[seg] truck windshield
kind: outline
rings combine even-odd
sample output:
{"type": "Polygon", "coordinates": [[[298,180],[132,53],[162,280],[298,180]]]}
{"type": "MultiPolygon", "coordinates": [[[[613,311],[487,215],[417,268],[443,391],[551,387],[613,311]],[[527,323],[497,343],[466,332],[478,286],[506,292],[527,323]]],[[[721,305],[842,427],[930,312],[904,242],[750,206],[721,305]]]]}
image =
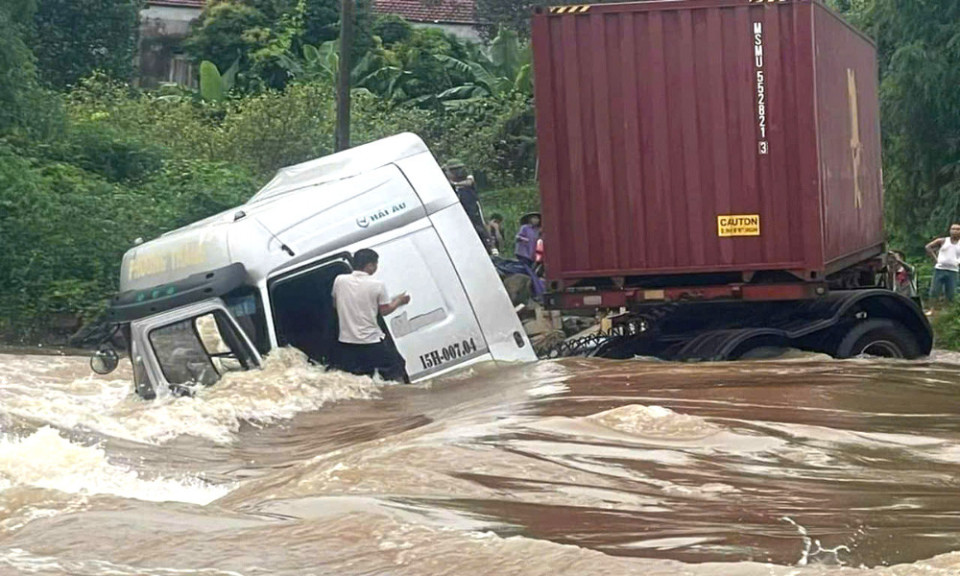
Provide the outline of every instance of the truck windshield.
{"type": "Polygon", "coordinates": [[[173,323],[151,331],[149,337],[162,371],[169,384],[188,384],[197,383],[208,386],[217,382],[224,373],[237,370],[247,370],[250,366],[244,354],[238,354],[237,345],[229,344],[237,341],[230,324],[223,312],[217,311],[173,323]]]}

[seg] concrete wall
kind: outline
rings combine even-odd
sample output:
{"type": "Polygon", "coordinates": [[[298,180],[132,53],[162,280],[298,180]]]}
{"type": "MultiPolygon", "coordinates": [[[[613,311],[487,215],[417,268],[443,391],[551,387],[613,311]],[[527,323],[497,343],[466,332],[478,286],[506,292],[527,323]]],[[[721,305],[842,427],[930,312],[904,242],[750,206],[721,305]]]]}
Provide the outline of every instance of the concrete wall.
{"type": "Polygon", "coordinates": [[[431,23],[414,22],[410,23],[416,27],[426,27],[439,29],[445,32],[452,34],[462,40],[474,42],[481,42],[481,37],[479,31],[471,25],[465,24],[431,23]]]}

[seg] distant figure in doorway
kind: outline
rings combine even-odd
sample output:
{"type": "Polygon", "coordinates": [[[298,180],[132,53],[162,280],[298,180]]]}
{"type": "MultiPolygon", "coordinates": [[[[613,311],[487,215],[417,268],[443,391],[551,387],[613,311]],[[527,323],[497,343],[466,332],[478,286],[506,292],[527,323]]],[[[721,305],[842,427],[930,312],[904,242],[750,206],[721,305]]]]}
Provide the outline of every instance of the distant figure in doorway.
{"type": "Polygon", "coordinates": [[[958,283],[958,275],[960,275],[960,224],[953,224],[950,229],[950,236],[946,238],[938,238],[929,243],[926,247],[927,252],[936,263],[930,291],[930,298],[936,299],[944,296],[948,302],[953,302],[958,283]]]}
{"type": "Polygon", "coordinates": [[[332,293],[339,320],[339,352],[336,367],[353,374],[372,376],[378,373],[386,380],[405,381],[405,361],[392,344],[386,341],[386,335],[380,328],[378,316],[388,316],[411,301],[410,296],[404,293],[390,300],[385,284],[373,278],[378,269],[379,257],[375,250],[363,249],[354,253],[353,262],[354,271],[350,274],[339,275],[335,280],[332,293]]]}

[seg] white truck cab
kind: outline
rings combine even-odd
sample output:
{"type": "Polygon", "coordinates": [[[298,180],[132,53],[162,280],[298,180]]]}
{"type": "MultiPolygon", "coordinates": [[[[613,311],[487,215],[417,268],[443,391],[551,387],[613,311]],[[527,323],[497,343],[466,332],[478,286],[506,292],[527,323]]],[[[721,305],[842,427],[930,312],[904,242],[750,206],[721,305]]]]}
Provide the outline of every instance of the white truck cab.
{"type": "Polygon", "coordinates": [[[484,361],[530,362],[537,359],[488,255],[438,164],[418,136],[402,134],[282,170],[246,204],[136,246],[123,255],[119,293],[108,309],[108,321],[120,327],[127,340],[138,395],[152,399],[160,389],[214,384],[226,371],[260,367],[263,355],[278,347],[295,346],[316,363],[327,365],[338,339],[338,325],[331,294],[334,277],[351,271],[351,254],[366,247],[380,253],[378,275],[392,295],[407,291],[412,303],[383,319],[386,334],[406,361],[406,372],[413,383],[484,361]]]}

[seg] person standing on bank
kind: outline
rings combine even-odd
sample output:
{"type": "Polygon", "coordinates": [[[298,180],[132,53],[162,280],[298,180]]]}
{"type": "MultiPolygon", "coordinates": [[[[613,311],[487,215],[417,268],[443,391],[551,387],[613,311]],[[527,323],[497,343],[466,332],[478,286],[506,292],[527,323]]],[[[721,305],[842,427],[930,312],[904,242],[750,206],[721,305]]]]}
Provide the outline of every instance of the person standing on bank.
{"type": "Polygon", "coordinates": [[[353,261],[354,271],[350,274],[340,275],[335,279],[332,292],[340,327],[339,337],[340,349],[337,367],[352,374],[372,376],[378,372],[385,380],[405,380],[404,361],[395,348],[386,342],[386,336],[379,326],[378,315],[386,317],[410,302],[411,298],[405,292],[390,300],[385,284],[373,278],[378,268],[379,256],[374,250],[362,249],[354,254],[353,261]]]}
{"type": "Polygon", "coordinates": [[[536,256],[537,242],[540,238],[540,231],[541,217],[539,213],[530,213],[523,216],[520,221],[520,229],[515,239],[515,255],[518,260],[532,269],[535,264],[536,256]]]}
{"type": "Polygon", "coordinates": [[[536,265],[538,242],[541,236],[541,215],[537,213],[530,213],[521,217],[520,223],[521,227],[515,238],[515,258],[523,265],[531,279],[534,297],[538,298],[546,291],[542,281],[536,273],[536,265]]]}
{"type": "Polygon", "coordinates": [[[488,253],[492,252],[494,244],[483,218],[475,181],[474,177],[468,173],[465,165],[460,160],[450,160],[443,168],[445,175],[453,188],[470,221],[488,253]]]}
{"type": "Polygon", "coordinates": [[[503,222],[503,216],[498,213],[494,213],[491,217],[487,224],[487,230],[492,240],[493,244],[492,255],[499,256],[500,252],[504,249],[503,222]]]}
{"type": "Polygon", "coordinates": [[[938,298],[942,294],[949,302],[953,302],[957,287],[960,274],[960,224],[953,224],[950,229],[950,237],[935,239],[926,246],[926,250],[936,263],[930,293],[930,298],[938,298]]]}

